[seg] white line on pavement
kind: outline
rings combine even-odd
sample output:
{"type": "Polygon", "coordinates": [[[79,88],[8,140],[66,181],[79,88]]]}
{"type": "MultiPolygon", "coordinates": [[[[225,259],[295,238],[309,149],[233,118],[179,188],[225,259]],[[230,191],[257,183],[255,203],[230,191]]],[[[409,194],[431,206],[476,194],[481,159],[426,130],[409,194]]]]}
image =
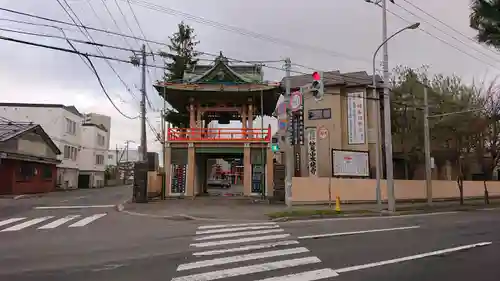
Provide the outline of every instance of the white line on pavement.
{"type": "Polygon", "coordinates": [[[207,242],[197,243],[192,244],[189,246],[198,247],[207,247],[224,245],[242,243],[257,241],[269,240],[278,239],[282,239],[290,236],[290,234],[281,234],[279,235],[271,235],[256,237],[251,237],[235,239],[227,240],[223,240],[207,242]]]}
{"type": "Polygon", "coordinates": [[[271,251],[255,253],[243,255],[212,259],[199,261],[190,263],[182,264],[178,266],[177,271],[181,271],[186,270],[212,266],[239,262],[259,259],[289,255],[302,253],[309,252],[308,248],[302,247],[271,251]]]}
{"type": "Polygon", "coordinates": [[[263,279],[257,281],[311,281],[323,279],[328,278],[335,277],[339,275],[337,272],[332,269],[328,268],[317,270],[312,271],[308,271],[295,274],[293,274],[282,276],[263,279]]]}
{"type": "Polygon", "coordinates": [[[411,226],[407,227],[389,228],[381,229],[377,229],[358,231],[346,232],[332,233],[315,235],[301,236],[300,235],[297,239],[301,240],[306,239],[313,239],[330,237],[341,236],[370,233],[381,232],[390,231],[403,230],[420,228],[420,226],[411,226]]]}
{"type": "Polygon", "coordinates": [[[0,222],[0,226],[1,226],[13,223],[19,221],[26,219],[25,217],[21,217],[17,218],[12,218],[1,221],[0,222]]]}
{"type": "Polygon", "coordinates": [[[23,229],[32,225],[37,224],[46,220],[53,218],[53,216],[45,216],[47,217],[42,217],[30,220],[13,226],[5,229],[1,230],[1,232],[16,231],[23,229]]]}
{"type": "Polygon", "coordinates": [[[447,215],[460,213],[457,211],[452,211],[448,212],[439,212],[435,213],[417,214],[402,215],[388,216],[384,216],[362,217],[353,217],[335,218],[321,219],[299,220],[295,220],[280,222],[280,224],[291,224],[310,223],[335,221],[339,221],[362,220],[367,220],[390,219],[400,219],[416,217],[424,217],[428,216],[447,215]]]}
{"type": "Polygon", "coordinates": [[[477,247],[485,246],[493,244],[491,242],[483,242],[479,243],[450,248],[421,254],[404,257],[377,262],[367,264],[348,267],[334,270],[338,273],[342,273],[370,268],[375,267],[407,261],[419,259],[427,257],[432,256],[440,255],[453,252],[465,250],[477,247]]]}
{"type": "Polygon", "coordinates": [[[77,209],[96,208],[113,208],[116,206],[114,205],[81,205],[79,206],[42,206],[34,207],[34,209],[42,210],[49,209],[77,209]]]}
{"type": "Polygon", "coordinates": [[[248,236],[265,234],[272,233],[282,232],[285,230],[281,229],[271,229],[269,230],[261,230],[253,231],[235,232],[231,233],[217,234],[206,236],[195,238],[196,241],[210,240],[213,239],[228,238],[242,236],[248,236]]]}
{"type": "Polygon", "coordinates": [[[274,225],[277,223],[273,222],[261,222],[259,223],[252,223],[234,224],[216,225],[209,225],[199,226],[198,229],[212,229],[216,228],[233,227],[247,226],[264,225],[274,225]]]}
{"type": "Polygon", "coordinates": [[[307,258],[302,258],[286,260],[241,267],[234,268],[222,270],[214,271],[191,275],[173,278],[171,281],[207,281],[244,275],[274,270],[281,269],[303,265],[316,263],[320,263],[322,261],[316,257],[305,257],[307,258]]]}
{"type": "Polygon", "coordinates": [[[196,231],[197,236],[198,235],[205,234],[210,234],[228,232],[233,232],[247,230],[253,230],[266,229],[277,228],[280,226],[278,225],[266,225],[262,226],[256,226],[240,227],[230,228],[216,229],[212,229],[200,231],[196,231]]]}
{"type": "Polygon", "coordinates": [[[98,214],[87,217],[76,222],[68,226],[69,227],[81,227],[86,225],[98,219],[107,215],[108,214],[104,213],[102,214],[98,214]]]}
{"type": "Polygon", "coordinates": [[[40,227],[37,229],[52,229],[57,227],[63,224],[76,218],[80,217],[80,215],[68,215],[68,216],[58,219],[50,223],[40,227]]]}
{"type": "Polygon", "coordinates": [[[295,240],[286,240],[284,241],[277,242],[271,243],[266,243],[254,245],[245,246],[234,248],[207,251],[201,252],[196,252],[192,254],[195,256],[206,256],[238,252],[245,251],[262,249],[278,247],[279,246],[285,246],[290,245],[299,244],[299,242],[295,240]]]}

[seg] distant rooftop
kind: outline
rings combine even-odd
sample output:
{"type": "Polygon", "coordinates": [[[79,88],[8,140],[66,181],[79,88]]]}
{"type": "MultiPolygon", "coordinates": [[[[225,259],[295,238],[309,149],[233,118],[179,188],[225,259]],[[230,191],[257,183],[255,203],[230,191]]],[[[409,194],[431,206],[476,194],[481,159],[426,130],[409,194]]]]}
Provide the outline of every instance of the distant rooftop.
{"type": "MultiPolygon", "coordinates": [[[[326,86],[345,85],[346,87],[365,86],[372,84],[372,75],[368,75],[367,71],[352,72],[342,73],[336,69],[335,71],[331,71],[323,72],[323,78],[325,87],[326,86]]],[[[297,89],[312,82],[312,73],[308,74],[291,76],[291,89],[297,89]]],[[[381,84],[382,80],[377,74],[376,80],[381,84]]],[[[285,81],[283,77],[282,82],[283,86],[285,81]]]]}
{"type": "Polygon", "coordinates": [[[52,108],[61,108],[65,109],[70,112],[83,118],[83,114],[78,111],[75,106],[68,106],[61,104],[51,104],[31,103],[0,103],[0,106],[9,107],[31,107],[52,108]]]}

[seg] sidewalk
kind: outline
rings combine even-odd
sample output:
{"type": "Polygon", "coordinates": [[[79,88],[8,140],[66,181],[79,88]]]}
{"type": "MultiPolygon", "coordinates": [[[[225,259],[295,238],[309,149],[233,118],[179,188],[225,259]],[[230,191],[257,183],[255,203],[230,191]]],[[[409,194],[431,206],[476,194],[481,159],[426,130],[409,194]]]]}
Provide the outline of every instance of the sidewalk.
{"type": "MultiPolygon", "coordinates": [[[[385,212],[379,210],[377,204],[341,204],[341,212],[335,211],[335,203],[330,207],[326,205],[309,205],[295,206],[290,209],[282,204],[270,204],[266,202],[248,199],[234,198],[217,198],[201,197],[194,199],[168,199],[164,201],[153,201],[146,204],[129,203],[125,205],[123,211],[129,214],[177,220],[226,220],[243,221],[276,219],[280,220],[346,216],[374,216],[389,215],[385,212]]],[[[478,199],[466,200],[464,205],[460,206],[459,201],[448,201],[434,202],[431,208],[425,202],[413,203],[397,203],[397,212],[391,215],[452,211],[469,211],[481,209],[500,207],[500,199],[491,199],[489,205],[484,204],[483,200],[478,199]]],[[[387,204],[383,204],[383,208],[387,208],[387,204]]]]}

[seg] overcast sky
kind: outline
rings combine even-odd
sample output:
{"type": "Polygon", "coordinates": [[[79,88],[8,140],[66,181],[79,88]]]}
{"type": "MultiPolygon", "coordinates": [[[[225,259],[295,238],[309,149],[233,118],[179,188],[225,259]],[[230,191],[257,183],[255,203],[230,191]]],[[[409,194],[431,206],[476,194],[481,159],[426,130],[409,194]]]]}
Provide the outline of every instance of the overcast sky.
{"type": "MultiPolygon", "coordinates": [[[[192,0],[130,0],[146,38],[166,43],[182,19],[193,26],[200,41],[199,51],[214,53],[221,51],[228,57],[244,60],[279,60],[289,56],[294,63],[322,70],[339,70],[343,72],[363,70],[371,72],[371,57],[377,45],[381,43],[381,8],[361,0],[318,0],[314,1],[280,0],[269,1],[219,0],[208,1],[192,0]],[[171,9],[206,19],[193,21],[171,9]],[[236,28],[215,27],[208,20],[230,25],[236,28]],[[263,39],[261,35],[270,36],[278,40],[263,39]],[[253,36],[246,34],[241,29],[254,32],[253,36]],[[142,7],[143,3],[159,11],[142,7]]],[[[112,116],[111,146],[122,145],[125,140],[133,140],[139,143],[140,122],[122,117],[112,106],[103,93],[95,77],[81,59],[75,55],[0,40],[0,100],[7,102],[58,103],[74,105],[82,112],[96,112],[112,116]]],[[[390,68],[400,64],[417,67],[428,64],[432,73],[457,74],[467,81],[490,79],[498,74],[499,54],[472,42],[474,31],[468,27],[469,0],[395,0],[398,4],[424,19],[419,18],[390,3],[389,10],[411,22],[421,22],[421,30],[406,31],[389,43],[390,68]],[[450,29],[411,6],[408,2],[413,2],[421,9],[435,16],[460,33],[450,29]],[[456,47],[458,50],[428,35],[423,30],[456,47]]],[[[126,0],[65,0],[85,25],[140,36],[140,32],[126,0]],[[105,2],[118,27],[104,7],[105,2]],[[125,16],[118,11],[117,2],[125,16]]],[[[110,62],[131,89],[131,95],[104,61],[94,58],[96,67],[108,92],[122,111],[131,116],[138,115],[138,102],[132,95],[139,96],[140,70],[128,64],[110,62]]],[[[0,7],[16,10],[65,21],[71,21],[56,0],[0,0],[0,7]]],[[[161,70],[150,69],[148,77],[148,94],[155,108],[148,115],[151,124],[159,130],[159,113],[154,111],[162,107],[162,101],[151,86],[153,80],[161,78],[161,70]]],[[[96,42],[138,49],[140,41],[90,31],[96,42]]],[[[6,28],[57,35],[61,35],[60,31],[50,27],[34,26],[0,20],[0,28],[6,28]]],[[[0,35],[67,48],[68,44],[62,40],[42,38],[0,31],[0,35]]],[[[388,18],[389,34],[396,31],[409,23],[389,13],[388,18]]],[[[52,23],[0,11],[0,19],[13,19],[48,24],[52,23]]],[[[106,55],[127,59],[131,52],[101,48],[106,55]]],[[[269,80],[281,80],[283,73],[278,70],[265,68],[265,78],[269,80]]],[[[68,37],[86,39],[76,27],[62,26],[68,37]]],[[[161,150],[150,131],[148,142],[150,150],[161,150]]],[[[96,49],[90,46],[75,44],[80,51],[96,53],[96,49]]],[[[162,65],[160,58],[150,59],[148,63],[162,65]]],[[[294,70],[306,72],[310,70],[295,66],[294,70]]],[[[158,50],[160,45],[150,44],[151,48],[158,50]]],[[[281,63],[270,63],[274,67],[281,67],[281,63]]]]}

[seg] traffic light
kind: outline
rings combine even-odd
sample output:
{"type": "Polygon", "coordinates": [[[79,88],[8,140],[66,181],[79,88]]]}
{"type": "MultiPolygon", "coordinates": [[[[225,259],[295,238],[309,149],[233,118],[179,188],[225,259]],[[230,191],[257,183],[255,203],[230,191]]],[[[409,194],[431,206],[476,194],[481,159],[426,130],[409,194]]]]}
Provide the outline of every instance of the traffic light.
{"type": "Polygon", "coordinates": [[[321,72],[314,72],[312,75],[313,81],[310,89],[316,101],[319,101],[323,99],[324,92],[323,73],[321,72]]]}

